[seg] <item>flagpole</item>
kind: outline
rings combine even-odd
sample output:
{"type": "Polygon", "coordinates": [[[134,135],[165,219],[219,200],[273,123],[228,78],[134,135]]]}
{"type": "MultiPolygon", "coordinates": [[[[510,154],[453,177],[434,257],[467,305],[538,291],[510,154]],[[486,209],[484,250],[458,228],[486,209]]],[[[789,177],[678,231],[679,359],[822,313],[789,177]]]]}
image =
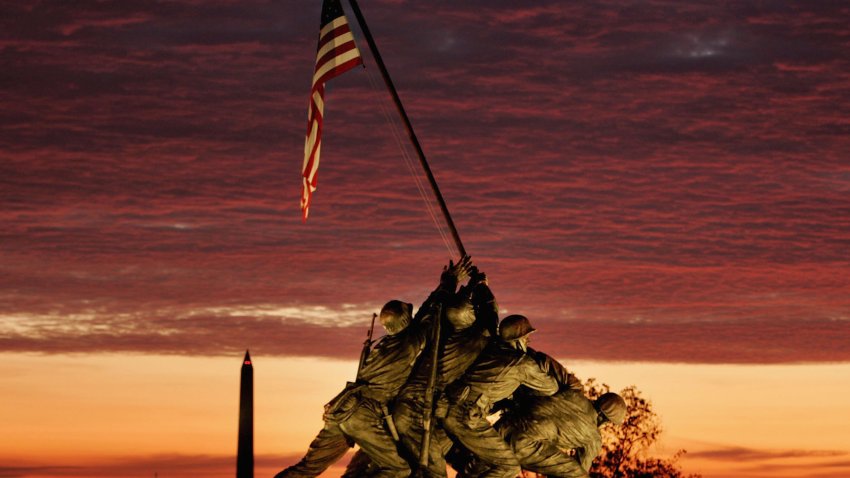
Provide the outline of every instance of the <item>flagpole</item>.
{"type": "Polygon", "coordinates": [[[401,117],[406,131],[416,151],[419,161],[425,172],[453,238],[461,256],[465,256],[466,252],[443,197],[427,161],[424,153],[415,133],[397,92],[387,70],[356,0],[349,0],[350,5],[365,37],[383,79],[390,93],[397,110],[401,117]]]}

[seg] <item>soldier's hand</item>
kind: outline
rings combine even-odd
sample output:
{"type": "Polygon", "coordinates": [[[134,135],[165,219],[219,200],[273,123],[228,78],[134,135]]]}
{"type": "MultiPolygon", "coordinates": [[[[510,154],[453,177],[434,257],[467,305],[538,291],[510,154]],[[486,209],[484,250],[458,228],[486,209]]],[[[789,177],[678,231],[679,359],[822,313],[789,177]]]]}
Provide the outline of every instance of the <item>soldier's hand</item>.
{"type": "Polygon", "coordinates": [[[457,264],[450,260],[449,265],[444,268],[444,273],[448,273],[455,277],[455,278],[459,283],[469,276],[470,270],[473,266],[472,265],[470,256],[466,255],[461,258],[457,264]]]}
{"type": "Polygon", "coordinates": [[[449,266],[444,266],[440,278],[440,282],[441,286],[453,291],[457,286],[457,281],[453,271],[454,264],[450,261],[449,266]]]}
{"type": "Polygon", "coordinates": [[[464,255],[461,259],[457,265],[457,273],[458,281],[461,282],[469,277],[471,271],[475,266],[472,264],[470,255],[464,255]]]}
{"type": "Polygon", "coordinates": [[[481,272],[476,266],[472,266],[470,270],[470,285],[474,286],[481,284],[490,286],[485,273],[481,272]]]}
{"type": "Polygon", "coordinates": [[[572,448],[568,448],[570,449],[560,449],[560,450],[564,455],[572,457],[576,457],[578,454],[577,450],[572,448]]]}

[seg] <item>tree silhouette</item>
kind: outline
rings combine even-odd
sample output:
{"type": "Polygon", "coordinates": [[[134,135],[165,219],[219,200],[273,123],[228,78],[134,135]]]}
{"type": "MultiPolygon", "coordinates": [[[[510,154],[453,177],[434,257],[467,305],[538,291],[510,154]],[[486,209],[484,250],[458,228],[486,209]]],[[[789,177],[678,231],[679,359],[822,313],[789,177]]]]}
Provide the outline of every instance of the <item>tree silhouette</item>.
{"type": "MultiPolygon", "coordinates": [[[[602,451],[590,470],[590,478],[700,478],[695,474],[685,475],[681,470],[678,461],[686,450],[680,450],[670,458],[657,458],[648,456],[649,449],[658,439],[662,431],[660,420],[650,401],[644,398],[635,386],[630,386],[619,392],[627,404],[627,415],[622,427],[602,426],[601,431],[603,442],[602,451]]],[[[592,378],[585,381],[585,394],[592,400],[610,391],[610,386],[598,383],[592,378]]]]}

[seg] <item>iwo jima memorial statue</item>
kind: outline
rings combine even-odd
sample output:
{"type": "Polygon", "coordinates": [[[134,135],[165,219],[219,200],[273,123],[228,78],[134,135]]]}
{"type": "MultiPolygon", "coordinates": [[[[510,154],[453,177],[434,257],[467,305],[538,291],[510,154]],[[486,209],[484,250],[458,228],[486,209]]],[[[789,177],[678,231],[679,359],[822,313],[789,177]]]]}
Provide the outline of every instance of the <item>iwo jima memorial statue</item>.
{"type": "MultiPolygon", "coordinates": [[[[448,465],[461,477],[517,477],[524,470],[552,477],[585,477],[601,447],[599,427],[606,423],[621,424],[626,416],[626,402],[616,393],[607,393],[592,401],[585,396],[582,383],[556,360],[527,346],[534,329],[526,316],[512,314],[499,321],[498,306],[485,274],[472,263],[464,248],[430,168],[356,1],[348,0],[430,185],[460,258],[445,265],[434,290],[418,309],[403,300],[389,300],[375,316],[386,333],[380,340],[372,341],[372,329],[362,351],[355,381],[349,383],[324,408],[324,425],[301,460],[278,473],[275,478],[317,477],[355,445],[359,446],[343,477],[446,477],[448,465]]],[[[325,82],[363,63],[340,0],[323,0],[317,56],[311,92],[303,171],[302,211],[306,220],[316,179],[321,143],[325,82]]]]}

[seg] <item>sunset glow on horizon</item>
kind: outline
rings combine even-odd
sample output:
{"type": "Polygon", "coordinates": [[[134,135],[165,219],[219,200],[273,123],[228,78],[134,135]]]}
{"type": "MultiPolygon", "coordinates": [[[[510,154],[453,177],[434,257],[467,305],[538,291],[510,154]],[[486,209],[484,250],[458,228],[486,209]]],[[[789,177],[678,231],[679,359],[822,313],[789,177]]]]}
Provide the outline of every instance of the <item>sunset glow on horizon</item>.
{"type": "MultiPolygon", "coordinates": [[[[0,458],[7,468],[18,468],[21,476],[151,476],[157,469],[160,476],[232,476],[235,462],[240,356],[208,358],[130,354],[58,355],[6,355],[0,356],[0,390],[5,399],[1,417],[5,432],[0,440],[0,458]],[[105,466],[111,475],[90,475],[105,466]]],[[[799,471],[758,473],[757,469],[786,461],[789,467],[807,465],[835,471],[837,477],[850,470],[849,465],[835,465],[850,456],[846,440],[850,417],[845,398],[830,391],[850,387],[850,365],[701,365],[634,363],[579,362],[561,361],[582,378],[594,377],[618,390],[635,383],[660,414],[665,431],[656,452],[667,456],[681,448],[689,450],[683,461],[686,470],[710,476],[800,476],[799,471]]],[[[321,425],[322,406],[353,376],[357,361],[300,358],[255,357],[255,448],[258,476],[269,475],[298,460],[321,425]]],[[[322,476],[339,476],[332,470],[322,476]]]]}

